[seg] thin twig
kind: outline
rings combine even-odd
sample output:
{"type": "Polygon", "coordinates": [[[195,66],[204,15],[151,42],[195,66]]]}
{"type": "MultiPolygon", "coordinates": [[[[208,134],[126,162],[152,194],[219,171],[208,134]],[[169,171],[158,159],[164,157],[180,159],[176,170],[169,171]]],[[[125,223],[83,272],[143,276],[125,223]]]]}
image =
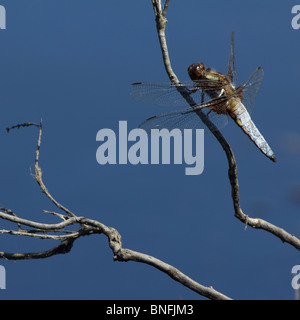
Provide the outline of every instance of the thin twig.
{"type": "Polygon", "coordinates": [[[62,214],[57,213],[53,211],[43,210],[44,213],[48,213],[52,215],[60,217],[62,220],[66,220],[70,218],[69,217],[62,214]]]}
{"type": "Polygon", "coordinates": [[[41,119],[39,127],[39,134],[37,146],[35,164],[35,173],[34,178],[38,184],[45,195],[60,209],[64,211],[67,215],[71,217],[75,217],[75,214],[55,200],[46,187],[42,179],[42,171],[39,165],[39,159],[41,143],[42,131],[42,119],[41,119]]]}
{"type": "Polygon", "coordinates": [[[0,252],[0,258],[3,258],[7,260],[20,260],[37,259],[48,258],[54,255],[68,253],[72,249],[73,243],[75,239],[71,238],[72,239],[66,239],[64,240],[58,245],[53,248],[46,251],[35,253],[14,253],[0,252]]]}
{"type": "Polygon", "coordinates": [[[169,0],[166,0],[164,6],[164,8],[162,12],[163,16],[166,16],[167,10],[169,6],[169,0]]]}
{"type": "Polygon", "coordinates": [[[47,230],[47,231],[54,230],[62,229],[68,226],[73,225],[80,222],[82,218],[83,217],[72,217],[67,220],[61,222],[56,224],[51,224],[41,223],[25,219],[5,213],[0,211],[0,218],[6,220],[19,224],[38,229],[47,230]]]}
{"type": "Polygon", "coordinates": [[[130,250],[123,249],[120,253],[117,258],[120,261],[133,261],[145,263],[154,267],[160,270],[170,276],[171,278],[197,293],[209,299],[218,300],[231,300],[229,297],[217,291],[212,287],[207,287],[202,285],[190,278],[186,275],[176,268],[162,261],[151,256],[130,250]]]}
{"type": "Polygon", "coordinates": [[[31,122],[29,122],[25,123],[19,124],[6,128],[7,133],[8,132],[13,129],[18,129],[22,127],[26,127],[33,126],[39,127],[39,125],[35,123],[31,122]]]}
{"type": "MultiPolygon", "coordinates": [[[[3,234],[7,234],[21,236],[33,237],[34,238],[43,239],[62,240],[70,238],[76,238],[81,234],[77,231],[71,232],[68,234],[57,235],[47,234],[44,233],[39,235],[35,229],[34,232],[21,231],[7,230],[0,230],[0,233],[3,234]]],[[[39,231],[41,232],[45,232],[44,229],[43,231],[39,231]]]]}

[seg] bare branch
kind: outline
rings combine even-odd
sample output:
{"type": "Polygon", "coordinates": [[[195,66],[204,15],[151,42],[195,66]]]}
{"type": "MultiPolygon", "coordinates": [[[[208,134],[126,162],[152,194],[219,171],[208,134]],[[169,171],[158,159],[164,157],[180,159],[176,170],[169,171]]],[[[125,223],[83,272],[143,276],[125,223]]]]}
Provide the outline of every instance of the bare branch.
{"type": "Polygon", "coordinates": [[[286,242],[293,246],[297,249],[300,250],[300,240],[295,236],[289,233],[283,229],[264,220],[259,218],[251,218],[245,214],[243,213],[241,208],[239,208],[235,215],[240,221],[246,224],[246,226],[251,226],[252,228],[265,230],[271,233],[277,237],[283,241],[281,242],[286,242]]]}
{"type": "Polygon", "coordinates": [[[151,256],[130,250],[124,249],[117,255],[116,259],[120,261],[133,261],[145,263],[154,267],[160,270],[170,276],[174,280],[179,282],[190,289],[199,294],[210,299],[217,300],[231,300],[229,297],[217,291],[212,287],[207,287],[200,284],[190,278],[174,267],[162,261],[151,256]]]}
{"type": "MultiPolygon", "coordinates": [[[[151,256],[128,249],[122,248],[121,236],[116,229],[106,226],[97,221],[80,217],[76,218],[68,218],[67,223],[72,224],[76,222],[84,224],[84,228],[83,228],[68,235],[57,236],[57,235],[27,233],[27,232],[0,230],[0,232],[7,233],[13,235],[26,236],[30,236],[43,239],[48,239],[59,240],[64,239],[60,244],[49,250],[36,253],[14,253],[0,252],[0,257],[9,260],[14,260],[37,259],[48,258],[54,255],[68,253],[72,248],[74,241],[80,237],[85,235],[89,235],[95,233],[102,233],[106,235],[109,241],[109,245],[113,252],[115,261],[133,261],[148,264],[167,274],[173,279],[201,295],[210,299],[223,300],[231,299],[225,295],[220,293],[211,287],[206,287],[198,283],[190,278],[174,267],[162,261],[151,256]]],[[[67,224],[60,223],[55,225],[35,224],[40,228],[43,227],[45,232],[49,230],[60,229],[67,224]]],[[[31,226],[36,225],[31,223],[27,223],[28,220],[18,218],[18,222],[31,226]]],[[[8,220],[15,221],[6,217],[8,220]]],[[[0,219],[4,216],[0,215],[0,219]]]]}
{"type": "Polygon", "coordinates": [[[79,222],[81,218],[79,217],[75,217],[69,218],[69,219],[59,223],[55,224],[49,224],[36,222],[29,220],[17,217],[17,216],[10,215],[0,211],[0,218],[16,223],[30,227],[45,230],[53,230],[62,229],[70,225],[75,224],[79,222]]]}
{"type": "Polygon", "coordinates": [[[66,208],[53,198],[52,196],[44,184],[43,180],[42,179],[42,171],[39,165],[39,159],[41,143],[42,129],[42,119],[41,119],[39,127],[39,134],[37,146],[35,164],[35,175],[34,177],[36,181],[45,195],[60,209],[64,211],[65,213],[71,217],[75,217],[75,214],[70,211],[70,210],[66,208]]]}
{"type": "Polygon", "coordinates": [[[166,16],[167,11],[169,4],[169,0],[166,0],[165,3],[164,8],[162,13],[164,17],[165,16],[166,16]]]}
{"type": "MultiPolygon", "coordinates": [[[[62,240],[69,238],[76,238],[81,234],[77,231],[73,232],[70,232],[70,234],[56,235],[44,234],[39,234],[36,232],[46,232],[42,230],[32,230],[24,231],[4,230],[0,230],[0,233],[5,234],[15,235],[22,236],[27,236],[42,239],[62,240]]],[[[68,233],[68,231],[64,231],[67,233],[68,233]]]]}
{"type": "MultiPolygon", "coordinates": [[[[237,175],[237,166],[233,152],[229,144],[217,128],[209,120],[203,113],[197,111],[198,115],[205,124],[212,132],[222,147],[226,154],[229,167],[228,171],[229,179],[231,184],[233,204],[236,218],[250,226],[257,229],[261,229],[271,233],[279,238],[284,242],[289,243],[300,251],[300,240],[284,230],[264,220],[250,218],[244,214],[240,206],[239,195],[239,185],[237,175]]],[[[154,11],[156,15],[156,25],[163,58],[166,71],[172,83],[176,84],[180,83],[172,68],[169,56],[165,33],[166,23],[165,13],[160,12],[154,11]]],[[[196,104],[190,96],[187,90],[181,85],[178,90],[183,97],[191,107],[196,104]]],[[[152,2],[156,2],[155,7],[158,9],[160,1],[154,1],[152,2]]],[[[168,8],[169,3],[167,5],[168,8]]]]}
{"type": "Polygon", "coordinates": [[[60,217],[62,220],[66,220],[70,218],[69,217],[62,214],[57,213],[52,211],[44,210],[43,211],[44,213],[48,213],[53,215],[56,216],[60,217]]]}
{"type": "MultiPolygon", "coordinates": [[[[39,239],[49,239],[59,241],[59,244],[50,249],[41,252],[17,253],[0,252],[0,258],[11,260],[38,259],[47,258],[59,254],[64,254],[70,252],[75,241],[81,237],[96,234],[102,234],[106,236],[115,261],[133,261],[150,265],[156,268],[195,292],[210,299],[220,299],[228,300],[230,298],[210,287],[203,286],[187,276],[176,268],[154,257],[122,247],[121,234],[115,229],[105,225],[98,221],[79,216],[72,212],[57,201],[49,192],[42,179],[42,172],[39,162],[42,133],[42,119],[39,125],[29,122],[24,124],[20,124],[7,128],[8,133],[11,129],[34,126],[39,128],[39,132],[35,160],[35,171],[34,178],[41,189],[52,203],[59,209],[65,213],[63,214],[52,211],[44,210],[45,213],[50,213],[62,221],[52,224],[37,222],[18,217],[12,210],[4,208],[0,208],[0,218],[10,222],[18,226],[18,230],[0,230],[0,233],[15,236],[27,236],[39,239]],[[24,229],[28,227],[32,229],[24,229]]],[[[255,228],[262,229],[272,233],[283,241],[290,243],[295,247],[300,250],[300,240],[286,232],[286,231],[263,220],[250,218],[241,211],[239,199],[239,188],[237,176],[237,168],[234,156],[229,144],[221,134],[200,110],[198,115],[209,128],[214,128],[213,133],[221,144],[226,154],[229,165],[229,177],[231,185],[233,203],[236,217],[245,224],[255,228]]],[[[157,30],[162,52],[163,59],[166,71],[170,79],[174,83],[180,83],[172,68],[169,56],[165,34],[166,20],[166,15],[170,0],[166,0],[162,10],[161,0],[152,0],[156,21],[157,30]]],[[[190,105],[195,104],[188,92],[183,87],[179,91],[190,105]]]]}
{"type": "Polygon", "coordinates": [[[160,260],[145,254],[128,249],[122,248],[121,236],[117,230],[111,227],[106,226],[98,221],[76,216],[73,212],[70,218],[70,212],[61,205],[53,198],[44,185],[41,179],[41,170],[39,166],[39,157],[41,142],[42,130],[42,126],[40,123],[39,130],[38,145],[36,155],[35,169],[36,173],[35,177],[39,185],[53,203],[60,209],[68,213],[68,217],[55,212],[44,210],[44,212],[49,213],[64,220],[56,224],[49,224],[32,221],[18,217],[11,209],[1,208],[0,214],[0,218],[7,220],[20,226],[26,226],[34,229],[28,230],[23,229],[18,231],[12,230],[0,230],[0,233],[8,234],[16,236],[28,236],[40,239],[44,239],[61,240],[60,244],[46,251],[34,253],[16,253],[0,252],[0,257],[9,260],[41,259],[50,257],[54,255],[68,253],[72,248],[74,241],[82,236],[94,234],[104,234],[108,239],[109,245],[114,255],[114,261],[134,261],[148,264],[162,271],[168,275],[173,279],[181,283],[192,290],[202,295],[211,299],[230,299],[230,298],[218,292],[211,287],[206,287],[201,285],[190,278],[174,267],[160,260]],[[65,228],[72,225],[80,225],[79,229],[75,231],[66,230],[65,228]]]}
{"type": "Polygon", "coordinates": [[[154,11],[156,18],[156,26],[158,34],[159,41],[162,53],[164,65],[171,82],[175,84],[179,84],[180,82],[173,70],[171,64],[169,56],[167,44],[166,40],[165,31],[167,20],[165,16],[169,3],[167,1],[163,13],[161,10],[161,4],[159,0],[153,0],[153,5],[154,11]]]}
{"type": "Polygon", "coordinates": [[[7,133],[8,132],[13,129],[18,129],[22,127],[26,127],[33,126],[39,127],[39,125],[35,123],[29,122],[25,123],[19,124],[6,128],[7,133]]]}
{"type": "Polygon", "coordinates": [[[10,253],[0,252],[0,258],[3,258],[9,260],[20,260],[33,259],[37,259],[48,258],[54,255],[61,254],[69,253],[73,245],[74,239],[70,238],[72,239],[67,239],[63,240],[60,244],[49,250],[37,253],[10,253]]]}

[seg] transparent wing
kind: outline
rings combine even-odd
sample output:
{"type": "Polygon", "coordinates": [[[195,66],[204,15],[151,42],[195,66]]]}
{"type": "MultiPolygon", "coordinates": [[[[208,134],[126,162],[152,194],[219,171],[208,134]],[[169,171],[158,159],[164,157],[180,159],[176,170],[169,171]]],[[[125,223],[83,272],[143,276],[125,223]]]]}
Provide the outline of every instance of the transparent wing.
{"type": "Polygon", "coordinates": [[[251,114],[254,108],[256,97],[264,77],[264,71],[262,67],[258,67],[252,74],[246,82],[237,88],[237,92],[241,92],[242,94],[242,100],[249,113],[251,114]]]}
{"type": "Polygon", "coordinates": [[[231,46],[229,59],[227,69],[227,77],[234,86],[236,85],[237,81],[237,75],[235,67],[234,47],[234,32],[232,32],[231,39],[231,46]]]}
{"type": "Polygon", "coordinates": [[[194,108],[192,107],[180,110],[170,112],[154,116],[148,119],[141,123],[139,127],[145,130],[149,133],[151,129],[161,129],[165,128],[171,130],[177,128],[182,130],[185,129],[190,129],[203,128],[207,126],[201,121],[201,117],[199,113],[202,112],[219,130],[223,127],[228,123],[228,119],[227,115],[223,114],[217,114],[213,111],[208,108],[204,108],[200,106],[194,108]]]}
{"type": "MultiPolygon", "coordinates": [[[[203,98],[203,93],[210,90],[221,90],[223,85],[222,81],[201,80],[195,81],[183,82],[177,85],[168,83],[146,82],[141,82],[132,84],[131,97],[136,100],[139,101],[160,106],[169,106],[180,107],[188,105],[186,98],[185,100],[179,91],[182,90],[186,90],[187,92],[196,104],[201,104],[206,101],[203,98]]],[[[208,97],[205,93],[204,98],[207,99],[208,97]]]]}

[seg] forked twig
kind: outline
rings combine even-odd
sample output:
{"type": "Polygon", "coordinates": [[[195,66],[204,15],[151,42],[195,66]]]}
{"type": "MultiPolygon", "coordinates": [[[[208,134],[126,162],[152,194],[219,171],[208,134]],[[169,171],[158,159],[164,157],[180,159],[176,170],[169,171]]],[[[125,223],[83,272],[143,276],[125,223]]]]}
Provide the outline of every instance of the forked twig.
{"type": "MultiPolygon", "coordinates": [[[[22,236],[33,237],[39,239],[50,239],[60,241],[60,243],[53,248],[40,252],[16,253],[0,252],[0,259],[15,260],[38,259],[48,258],[54,255],[61,254],[65,254],[71,251],[74,241],[83,236],[94,234],[104,234],[108,239],[115,261],[133,261],[148,264],[162,271],[168,275],[173,279],[181,283],[195,292],[211,299],[231,299],[210,287],[203,286],[196,282],[174,267],[162,261],[151,256],[128,249],[122,247],[121,236],[117,230],[94,220],[78,216],[62,205],[52,196],[46,187],[42,179],[42,171],[39,164],[39,160],[42,137],[42,119],[39,126],[35,125],[39,128],[38,140],[35,159],[35,173],[34,178],[37,182],[41,190],[45,193],[49,200],[66,214],[62,214],[51,211],[44,210],[44,212],[55,216],[63,221],[55,224],[47,224],[21,218],[10,209],[0,208],[0,218],[11,222],[18,226],[18,230],[0,230],[0,234],[7,234],[15,236],[22,236]],[[78,230],[67,230],[69,226],[79,226],[78,230]]],[[[26,125],[18,125],[10,128],[28,127],[26,125]]]]}
{"type": "Polygon", "coordinates": [[[71,217],[75,217],[75,214],[70,211],[70,210],[66,208],[53,198],[49,191],[47,189],[43,182],[42,177],[42,171],[39,165],[39,159],[41,143],[42,131],[42,118],[40,121],[39,130],[39,134],[37,146],[35,164],[35,175],[34,177],[36,181],[42,190],[49,199],[60,209],[64,211],[67,215],[71,217]]]}

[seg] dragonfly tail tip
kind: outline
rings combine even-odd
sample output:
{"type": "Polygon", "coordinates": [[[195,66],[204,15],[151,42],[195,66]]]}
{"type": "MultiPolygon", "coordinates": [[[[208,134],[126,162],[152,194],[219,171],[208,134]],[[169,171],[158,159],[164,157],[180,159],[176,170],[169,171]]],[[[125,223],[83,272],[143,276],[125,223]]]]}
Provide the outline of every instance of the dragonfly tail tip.
{"type": "Polygon", "coordinates": [[[273,155],[269,158],[275,163],[277,163],[277,159],[276,159],[275,155],[273,155]]]}

